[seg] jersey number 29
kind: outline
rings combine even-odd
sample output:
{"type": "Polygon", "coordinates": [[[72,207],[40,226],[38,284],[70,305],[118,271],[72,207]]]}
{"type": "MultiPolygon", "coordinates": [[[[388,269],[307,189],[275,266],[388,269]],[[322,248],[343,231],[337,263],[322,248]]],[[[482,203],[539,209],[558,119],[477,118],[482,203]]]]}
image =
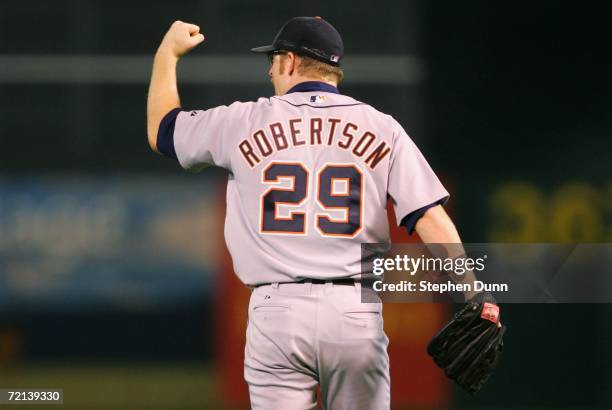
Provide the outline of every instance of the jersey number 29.
{"type": "MultiPolygon", "coordinates": [[[[353,164],[333,164],[324,165],[317,173],[315,184],[317,205],[323,210],[315,213],[315,225],[319,233],[324,236],[354,237],[361,230],[363,213],[362,205],[363,187],[363,176],[360,170],[353,164]],[[330,216],[330,211],[338,211],[345,216],[340,218],[330,216]]],[[[297,207],[303,205],[308,196],[309,179],[310,173],[302,163],[286,163],[272,162],[263,171],[262,180],[264,184],[280,184],[282,179],[287,179],[291,181],[290,188],[274,186],[265,191],[261,198],[261,233],[300,234],[306,234],[307,216],[305,212],[291,211],[284,217],[278,216],[278,206],[283,205],[297,207]]]]}

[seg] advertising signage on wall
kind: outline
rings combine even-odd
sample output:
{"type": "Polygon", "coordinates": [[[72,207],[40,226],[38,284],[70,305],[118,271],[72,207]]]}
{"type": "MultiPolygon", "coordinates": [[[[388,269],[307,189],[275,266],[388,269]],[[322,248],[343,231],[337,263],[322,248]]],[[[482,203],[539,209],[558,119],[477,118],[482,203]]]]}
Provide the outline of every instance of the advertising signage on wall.
{"type": "Polygon", "coordinates": [[[220,223],[213,209],[214,201],[208,200],[217,185],[206,180],[191,181],[157,178],[104,179],[100,178],[40,179],[0,179],[0,309],[44,305],[48,307],[73,305],[130,307],[174,303],[198,297],[209,290],[212,273],[216,267],[216,250],[222,238],[214,238],[210,233],[214,224],[220,223]]]}

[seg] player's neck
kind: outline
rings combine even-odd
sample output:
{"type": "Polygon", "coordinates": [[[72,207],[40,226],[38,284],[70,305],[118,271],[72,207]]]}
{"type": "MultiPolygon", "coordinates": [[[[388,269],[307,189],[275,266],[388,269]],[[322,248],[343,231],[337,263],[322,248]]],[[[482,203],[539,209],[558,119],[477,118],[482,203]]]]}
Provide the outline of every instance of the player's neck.
{"type": "Polygon", "coordinates": [[[333,81],[329,81],[321,78],[318,78],[306,76],[296,76],[295,79],[294,79],[287,84],[287,90],[282,94],[284,94],[291,89],[296,85],[305,82],[319,82],[324,83],[330,85],[334,87],[337,87],[337,83],[333,81]]]}

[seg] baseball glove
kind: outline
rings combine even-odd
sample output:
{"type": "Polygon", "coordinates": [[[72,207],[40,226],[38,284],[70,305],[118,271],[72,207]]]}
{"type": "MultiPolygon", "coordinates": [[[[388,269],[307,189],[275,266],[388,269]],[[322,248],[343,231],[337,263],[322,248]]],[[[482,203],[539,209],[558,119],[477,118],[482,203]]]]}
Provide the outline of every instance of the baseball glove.
{"type": "Polygon", "coordinates": [[[499,308],[491,294],[484,292],[478,294],[471,299],[455,314],[453,318],[429,343],[427,349],[428,353],[439,367],[444,369],[446,375],[464,389],[471,393],[476,393],[488,379],[497,366],[503,349],[503,336],[507,328],[501,325],[499,319],[499,308]]]}

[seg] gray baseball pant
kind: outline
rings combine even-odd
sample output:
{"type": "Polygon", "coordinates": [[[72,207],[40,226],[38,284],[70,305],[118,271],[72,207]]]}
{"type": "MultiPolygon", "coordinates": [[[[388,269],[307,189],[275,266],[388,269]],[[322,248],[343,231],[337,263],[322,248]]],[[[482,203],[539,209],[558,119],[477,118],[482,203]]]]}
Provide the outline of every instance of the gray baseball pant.
{"type": "Polygon", "coordinates": [[[248,384],[252,409],[259,410],[303,410],[316,408],[316,388],[320,385],[322,400],[325,409],[334,410],[384,410],[390,408],[390,391],[389,360],[387,352],[388,339],[383,330],[382,303],[361,303],[361,284],[350,285],[297,283],[264,285],[254,289],[250,298],[244,373],[245,379],[248,384]]]}

